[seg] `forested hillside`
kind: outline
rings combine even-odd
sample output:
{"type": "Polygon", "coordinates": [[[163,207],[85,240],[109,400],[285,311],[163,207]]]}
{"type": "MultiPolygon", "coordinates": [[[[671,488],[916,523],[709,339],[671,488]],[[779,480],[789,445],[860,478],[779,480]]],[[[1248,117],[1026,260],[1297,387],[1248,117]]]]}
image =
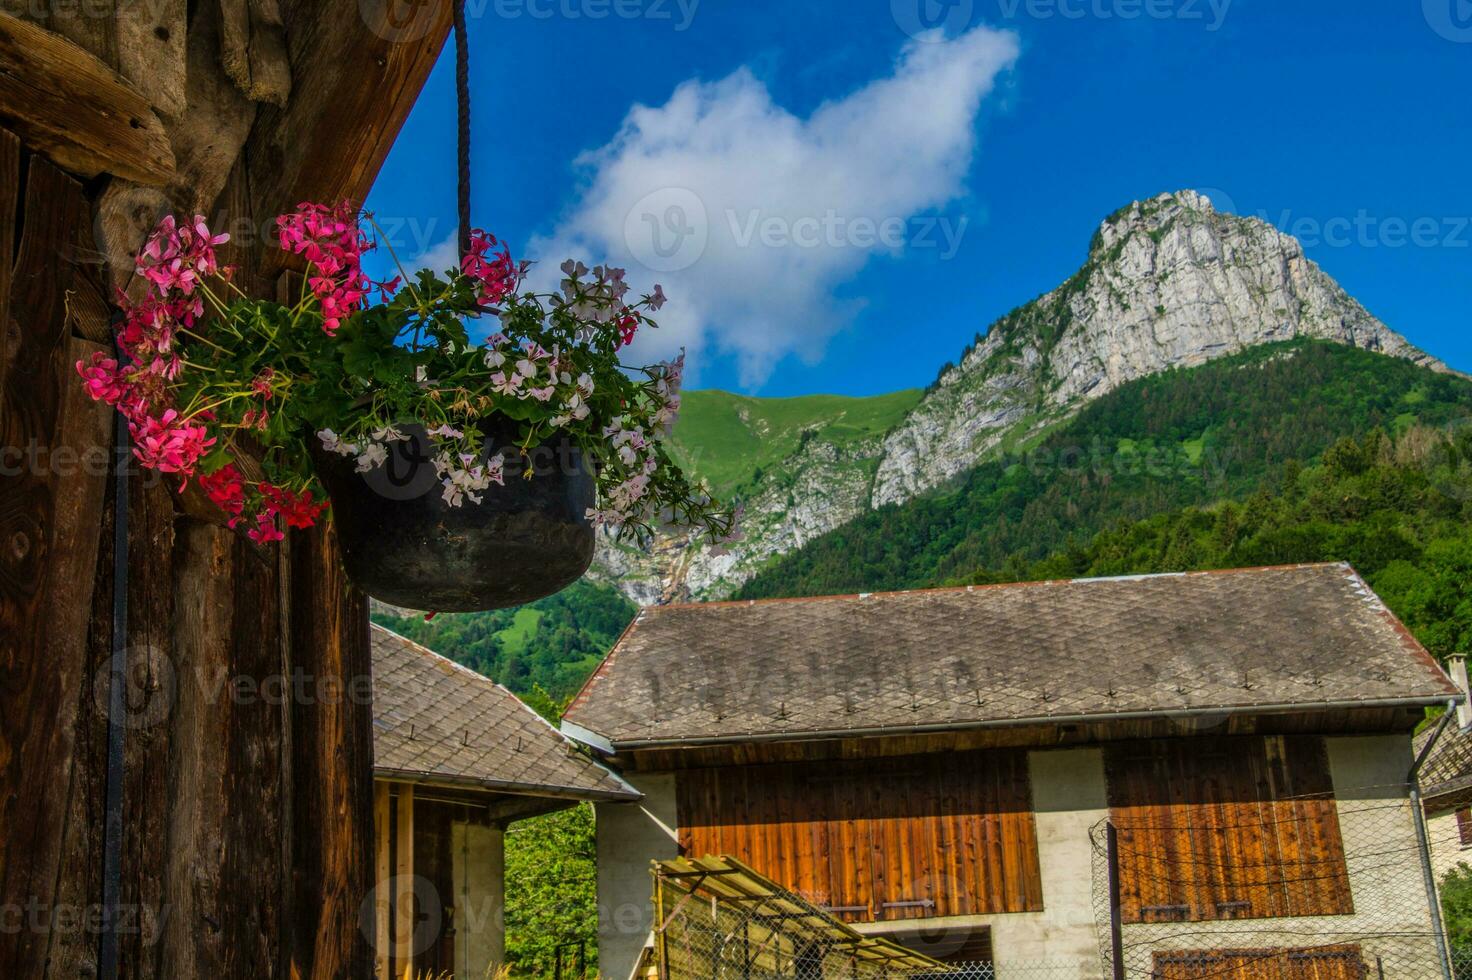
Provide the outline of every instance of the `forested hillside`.
{"type": "Polygon", "coordinates": [[[1177,509],[1139,520],[1122,520],[1083,543],[1074,543],[1033,562],[1011,561],[999,568],[982,569],[944,584],[965,584],[1155,573],[1327,561],[1348,561],[1433,654],[1440,658],[1472,647],[1472,429],[1457,428],[1452,434],[1416,426],[1393,441],[1378,431],[1336,442],[1314,466],[1286,463],[1268,483],[1243,501],[1177,509]]]}
{"type": "Polygon", "coordinates": [[[773,563],[737,593],[742,598],[839,593],[921,587],[983,569],[1023,566],[1123,520],[1137,521],[1179,508],[1247,498],[1283,465],[1312,461],[1340,439],[1379,430],[1395,436],[1418,424],[1442,428],[1472,415],[1472,381],[1331,342],[1301,341],[1264,346],[1195,368],[1171,371],[1132,382],[1101,398],[1030,447],[978,466],[942,491],[870,512],[773,563]]]}
{"type": "Polygon", "coordinates": [[[555,595],[518,608],[472,613],[442,614],[430,619],[375,607],[372,620],[501,683],[548,716],[579,687],[634,616],[635,606],[613,587],[582,581],[555,595]]]}

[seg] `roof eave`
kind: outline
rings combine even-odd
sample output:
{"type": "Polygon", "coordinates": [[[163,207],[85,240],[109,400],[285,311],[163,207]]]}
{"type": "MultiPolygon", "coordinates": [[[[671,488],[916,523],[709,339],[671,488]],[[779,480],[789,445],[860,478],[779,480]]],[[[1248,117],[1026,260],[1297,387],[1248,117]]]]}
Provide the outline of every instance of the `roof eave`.
{"type": "Polygon", "coordinates": [[[607,747],[606,754],[647,749],[664,749],[758,743],[807,741],[953,732],[1053,724],[1093,724],[1167,717],[1180,719],[1207,716],[1271,715],[1352,709],[1439,707],[1447,703],[1447,694],[1438,694],[1398,698],[1171,709],[1041,716],[968,722],[940,722],[932,724],[800,731],[791,730],[678,738],[616,740],[563,721],[563,731],[590,746],[595,742],[574,735],[570,728],[576,728],[607,747]]]}
{"type": "Polygon", "coordinates": [[[401,769],[388,767],[375,767],[375,777],[397,782],[436,785],[452,788],[475,788],[499,794],[592,802],[635,802],[643,798],[643,794],[618,777],[614,777],[624,788],[601,790],[578,787],[501,781],[472,776],[438,772],[401,769]]]}

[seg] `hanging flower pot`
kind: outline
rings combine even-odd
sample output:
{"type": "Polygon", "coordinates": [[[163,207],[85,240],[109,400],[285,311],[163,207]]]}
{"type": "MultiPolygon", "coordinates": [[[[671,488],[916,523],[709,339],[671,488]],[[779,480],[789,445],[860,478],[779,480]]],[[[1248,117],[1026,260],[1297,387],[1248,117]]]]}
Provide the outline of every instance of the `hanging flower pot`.
{"type": "Polygon", "coordinates": [[[523,291],[525,271],[491,235],[472,230],[460,267],[374,283],[362,270],[362,255],[376,246],[356,208],[307,205],[278,219],[280,246],[307,264],[299,294],[291,303],[251,299],[234,287],[214,251],[228,236],[213,236],[200,216],[185,224],[166,218],[144,245],[136,265],[152,289],[140,302],[125,301],[116,359],[98,355],[76,366],[91,394],[125,414],[141,464],[193,482],[254,541],[266,545],[319,520],[330,498],[349,576],[368,593],[397,605],[430,610],[484,609],[526,602],[562,589],[588,569],[597,525],[645,536],[658,524],[702,528],[713,541],[733,537],[734,520],[680,472],[661,442],[676,418],[684,357],[635,370],[621,364],[621,353],[666,300],[660,287],[634,299],[622,270],[567,262],[557,293],[523,291]],[[247,480],[235,461],[241,436],[261,449],[261,479],[247,480]],[[482,316],[495,325],[486,339],[472,339],[469,326],[482,316]]]}
{"type": "Polygon", "coordinates": [[[354,460],[317,444],[312,451],[315,468],[329,495],[345,566],[354,583],[372,597],[406,608],[451,611],[483,610],[521,604],[560,591],[583,575],[594,557],[595,531],[587,513],[595,507],[596,480],[581,449],[565,434],[521,454],[516,446],[517,422],[495,415],[477,426],[488,448],[480,462],[482,488],[444,487],[429,433],[420,425],[404,426],[382,462],[362,473],[354,460]],[[502,483],[488,479],[491,472],[499,472],[502,483]]]}

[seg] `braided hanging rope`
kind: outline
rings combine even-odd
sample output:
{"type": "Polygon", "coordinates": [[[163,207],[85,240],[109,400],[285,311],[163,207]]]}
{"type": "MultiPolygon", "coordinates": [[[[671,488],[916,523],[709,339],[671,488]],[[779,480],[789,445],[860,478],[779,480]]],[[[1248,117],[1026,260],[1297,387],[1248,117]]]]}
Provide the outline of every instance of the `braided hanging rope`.
{"type": "Polygon", "coordinates": [[[471,224],[470,167],[470,118],[469,55],[464,0],[453,0],[453,11],[456,52],[456,88],[458,117],[457,158],[458,168],[457,197],[459,226],[458,237],[459,253],[462,260],[469,253],[471,224]]]}

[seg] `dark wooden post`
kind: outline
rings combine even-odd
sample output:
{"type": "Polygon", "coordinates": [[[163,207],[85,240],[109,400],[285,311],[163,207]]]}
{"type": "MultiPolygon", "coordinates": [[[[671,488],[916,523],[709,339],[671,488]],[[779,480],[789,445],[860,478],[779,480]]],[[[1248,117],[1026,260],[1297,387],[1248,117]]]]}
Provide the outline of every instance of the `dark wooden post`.
{"type": "Polygon", "coordinates": [[[1112,976],[1113,980],[1125,980],[1125,966],[1122,936],[1122,923],[1118,852],[1118,832],[1114,824],[1110,821],[1106,826],[1106,854],[1107,864],[1112,976]]]}

